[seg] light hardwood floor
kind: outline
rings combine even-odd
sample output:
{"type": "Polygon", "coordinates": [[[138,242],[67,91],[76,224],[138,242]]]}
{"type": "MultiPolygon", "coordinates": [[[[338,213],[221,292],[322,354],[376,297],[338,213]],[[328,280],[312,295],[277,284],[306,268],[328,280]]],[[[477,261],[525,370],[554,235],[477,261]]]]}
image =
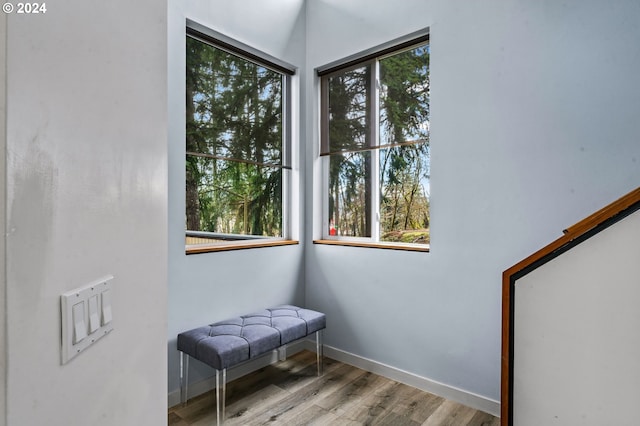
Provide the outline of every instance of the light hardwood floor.
{"type": "MultiPolygon", "coordinates": [[[[227,386],[227,419],[224,425],[375,425],[482,426],[499,426],[499,419],[490,415],[363,370],[325,357],[323,377],[316,374],[315,354],[307,351],[302,351],[277,364],[269,366],[231,382],[227,386]]],[[[168,415],[168,426],[182,426],[215,425],[215,401],[213,391],[189,400],[187,406],[177,406],[170,409],[168,415]]]]}

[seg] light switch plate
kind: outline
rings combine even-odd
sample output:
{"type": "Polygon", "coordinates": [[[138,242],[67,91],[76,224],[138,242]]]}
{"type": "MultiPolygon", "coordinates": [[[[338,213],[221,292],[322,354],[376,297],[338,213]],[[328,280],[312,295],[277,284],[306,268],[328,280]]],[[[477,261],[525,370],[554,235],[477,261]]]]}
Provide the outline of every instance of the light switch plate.
{"type": "Polygon", "coordinates": [[[65,293],[61,297],[61,363],[65,364],[113,330],[112,310],[113,288],[113,276],[109,275],[87,285],[65,293]],[[104,306],[102,298],[107,295],[108,314],[110,319],[107,323],[102,319],[104,315],[104,306]]]}

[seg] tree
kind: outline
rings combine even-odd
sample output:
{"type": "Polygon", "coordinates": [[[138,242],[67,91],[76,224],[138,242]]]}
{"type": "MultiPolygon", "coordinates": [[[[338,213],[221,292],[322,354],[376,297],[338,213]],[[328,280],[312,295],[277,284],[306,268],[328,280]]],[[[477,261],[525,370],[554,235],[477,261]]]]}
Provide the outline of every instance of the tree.
{"type": "Polygon", "coordinates": [[[390,145],[381,157],[380,177],[381,199],[381,210],[391,214],[381,214],[381,229],[383,234],[401,230],[427,229],[429,225],[429,208],[428,193],[425,185],[429,179],[429,135],[428,131],[430,82],[428,71],[430,54],[426,45],[380,60],[381,101],[381,136],[386,139],[380,143],[390,145]]]}

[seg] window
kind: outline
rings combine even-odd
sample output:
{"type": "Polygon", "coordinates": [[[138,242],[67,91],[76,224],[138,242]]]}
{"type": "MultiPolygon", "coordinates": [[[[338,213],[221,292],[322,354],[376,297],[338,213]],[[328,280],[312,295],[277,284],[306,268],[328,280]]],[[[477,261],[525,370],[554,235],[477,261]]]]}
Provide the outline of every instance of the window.
{"type": "Polygon", "coordinates": [[[324,170],[324,239],[403,247],[428,248],[430,241],[429,226],[430,218],[429,207],[430,154],[429,135],[429,55],[428,33],[390,48],[380,49],[373,53],[319,70],[321,86],[321,153],[324,170]]]}
{"type": "Polygon", "coordinates": [[[260,244],[267,240],[284,240],[289,238],[287,199],[290,177],[290,158],[289,101],[291,69],[261,57],[256,52],[237,48],[239,44],[220,37],[215,38],[188,26],[186,41],[186,195],[185,212],[187,253],[190,246],[205,244],[219,246],[260,244]]]}

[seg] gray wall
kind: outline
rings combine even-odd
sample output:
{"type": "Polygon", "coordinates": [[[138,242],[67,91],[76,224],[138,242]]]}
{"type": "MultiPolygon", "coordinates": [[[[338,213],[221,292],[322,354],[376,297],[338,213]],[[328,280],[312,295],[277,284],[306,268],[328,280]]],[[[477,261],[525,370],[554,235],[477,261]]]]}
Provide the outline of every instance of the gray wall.
{"type": "Polygon", "coordinates": [[[1,61],[3,78],[6,64],[6,127],[6,193],[2,206],[6,214],[6,237],[7,346],[8,376],[4,387],[9,402],[0,414],[10,426],[33,425],[158,425],[166,423],[167,167],[167,100],[166,4],[152,0],[95,2],[71,0],[47,3],[46,15],[8,15],[6,61],[1,61]],[[60,364],[60,295],[108,274],[113,274],[113,331],[65,365],[60,364]]]}
{"type": "MultiPolygon", "coordinates": [[[[0,65],[0,108],[0,200],[2,200],[0,211],[0,235],[6,235],[6,210],[5,206],[6,186],[6,70],[6,41],[7,15],[0,15],[0,65]]],[[[7,366],[6,362],[7,354],[7,341],[6,294],[6,255],[5,238],[0,238],[0,426],[6,426],[6,384],[7,366]]]]}
{"type": "MultiPolygon", "coordinates": [[[[240,2],[199,0],[188,2],[170,2],[169,7],[169,203],[169,310],[168,343],[170,401],[175,403],[179,384],[179,362],[175,339],[179,332],[209,323],[282,303],[304,304],[304,277],[303,244],[298,245],[202,254],[186,256],[184,248],[185,210],[184,144],[185,114],[184,92],[185,70],[185,19],[190,19],[298,67],[302,68],[304,64],[305,32],[303,0],[282,1],[276,0],[245,0],[240,2]]],[[[294,131],[293,176],[293,237],[301,240],[302,229],[298,212],[302,208],[300,182],[301,178],[299,145],[301,129],[297,127],[294,131]]],[[[189,381],[198,382],[212,375],[212,369],[193,361],[189,381]]],[[[296,113],[301,109],[297,95],[293,102],[296,113]]],[[[300,73],[295,79],[294,86],[299,87],[300,73]]]]}
{"type": "MultiPolygon", "coordinates": [[[[432,99],[431,254],[315,245],[306,245],[306,304],[328,313],[326,345],[498,401],[500,377],[501,271],[561,235],[563,229],[640,185],[640,85],[637,77],[640,66],[640,4],[636,1],[438,1],[408,0],[404,1],[328,0],[307,3],[307,98],[305,116],[308,123],[317,123],[317,103],[311,69],[424,27],[431,27],[432,99]]],[[[320,206],[317,125],[307,127],[306,224],[309,237],[320,238],[320,206]]]]}

